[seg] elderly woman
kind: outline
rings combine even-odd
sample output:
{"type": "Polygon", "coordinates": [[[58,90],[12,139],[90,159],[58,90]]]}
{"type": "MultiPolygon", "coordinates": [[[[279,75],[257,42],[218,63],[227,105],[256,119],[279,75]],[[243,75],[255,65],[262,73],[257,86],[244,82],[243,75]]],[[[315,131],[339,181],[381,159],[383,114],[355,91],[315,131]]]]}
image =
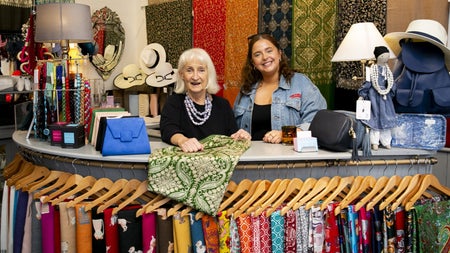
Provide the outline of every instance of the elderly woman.
{"type": "Polygon", "coordinates": [[[209,55],[205,50],[198,48],[193,48],[185,51],[180,55],[178,66],[178,73],[176,85],[174,92],[176,92],[167,99],[162,111],[160,124],[162,141],[181,147],[184,152],[195,152],[203,150],[203,145],[198,141],[210,135],[217,134],[230,136],[235,139],[251,139],[250,133],[238,129],[231,106],[227,100],[221,97],[215,95],[220,89],[217,80],[215,68],[209,55]]]}

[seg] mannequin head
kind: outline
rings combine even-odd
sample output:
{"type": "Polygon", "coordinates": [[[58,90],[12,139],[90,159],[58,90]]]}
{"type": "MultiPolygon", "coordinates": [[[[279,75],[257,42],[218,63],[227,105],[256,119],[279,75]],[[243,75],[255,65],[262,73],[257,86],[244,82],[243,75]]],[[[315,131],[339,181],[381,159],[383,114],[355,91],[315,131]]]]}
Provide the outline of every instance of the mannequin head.
{"type": "Polygon", "coordinates": [[[388,62],[390,54],[388,48],[384,46],[376,46],[374,50],[374,54],[376,59],[376,63],[379,64],[385,64],[388,62]]]}

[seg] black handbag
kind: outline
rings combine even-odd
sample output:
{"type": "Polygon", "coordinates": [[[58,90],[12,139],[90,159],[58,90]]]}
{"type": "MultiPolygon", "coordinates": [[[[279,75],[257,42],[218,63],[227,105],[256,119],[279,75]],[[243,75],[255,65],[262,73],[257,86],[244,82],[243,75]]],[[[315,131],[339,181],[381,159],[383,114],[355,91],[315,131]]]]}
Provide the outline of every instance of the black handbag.
{"type": "Polygon", "coordinates": [[[361,121],[356,119],[356,113],[348,111],[337,111],[324,109],[317,112],[310,125],[310,129],[312,136],[317,138],[319,147],[322,148],[333,151],[344,152],[351,150],[352,152],[352,160],[359,160],[358,149],[362,149],[364,158],[371,156],[369,134],[368,130],[361,121]]]}

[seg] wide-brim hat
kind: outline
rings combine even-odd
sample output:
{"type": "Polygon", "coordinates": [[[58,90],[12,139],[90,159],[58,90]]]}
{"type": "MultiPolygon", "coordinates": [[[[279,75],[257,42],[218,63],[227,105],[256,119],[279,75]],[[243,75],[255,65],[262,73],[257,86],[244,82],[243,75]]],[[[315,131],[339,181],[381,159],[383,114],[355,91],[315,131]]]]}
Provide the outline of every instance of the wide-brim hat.
{"type": "Polygon", "coordinates": [[[161,63],[155,68],[155,72],[147,76],[145,81],[147,85],[154,87],[162,87],[176,82],[178,74],[178,70],[177,69],[173,69],[171,64],[167,62],[163,62],[165,63],[161,63]]]}
{"type": "Polygon", "coordinates": [[[121,89],[125,89],[129,88],[133,86],[137,86],[141,85],[145,83],[146,75],[136,64],[129,64],[124,67],[121,74],[120,74],[115,77],[113,82],[115,86],[121,89]]]}
{"type": "Polygon", "coordinates": [[[447,46],[447,32],[445,28],[438,22],[434,20],[426,19],[418,19],[410,22],[405,32],[394,32],[386,34],[384,38],[387,43],[392,51],[398,56],[401,51],[401,46],[400,41],[404,39],[410,39],[420,41],[428,42],[436,46],[441,49],[445,56],[445,62],[448,69],[450,66],[450,50],[447,46]]]}
{"type": "Polygon", "coordinates": [[[143,72],[147,74],[148,75],[152,74],[155,70],[156,67],[161,63],[166,62],[166,53],[163,46],[161,44],[157,43],[152,43],[148,45],[141,51],[139,61],[140,66],[143,72]]]}

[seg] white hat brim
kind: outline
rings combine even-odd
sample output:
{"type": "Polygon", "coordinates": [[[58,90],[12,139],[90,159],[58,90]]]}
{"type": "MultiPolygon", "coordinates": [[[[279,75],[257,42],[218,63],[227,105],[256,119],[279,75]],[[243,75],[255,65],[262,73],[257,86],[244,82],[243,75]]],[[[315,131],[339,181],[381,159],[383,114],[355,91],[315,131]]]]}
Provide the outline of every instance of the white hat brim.
{"type": "Polygon", "coordinates": [[[166,62],[166,53],[164,48],[161,44],[157,43],[152,43],[146,46],[145,46],[140,55],[146,50],[153,50],[157,52],[159,56],[158,62],[154,64],[154,67],[150,68],[142,61],[142,57],[139,57],[139,62],[141,69],[145,74],[149,75],[154,72],[155,67],[160,63],[162,63],[166,62]]]}
{"type": "Polygon", "coordinates": [[[178,75],[178,71],[177,69],[173,69],[172,79],[169,80],[165,79],[161,81],[158,81],[157,82],[155,73],[151,74],[146,77],[145,82],[146,84],[152,87],[163,87],[171,84],[176,82],[178,75]]]}
{"type": "Polygon", "coordinates": [[[445,56],[445,61],[446,65],[450,70],[450,49],[441,43],[438,42],[428,37],[422,35],[406,32],[393,32],[385,35],[384,38],[386,42],[395,55],[398,56],[401,51],[401,47],[400,42],[403,39],[407,39],[418,40],[431,43],[441,49],[445,56]]]}
{"type": "Polygon", "coordinates": [[[113,83],[116,87],[122,89],[126,89],[130,88],[134,86],[139,86],[145,83],[146,78],[146,74],[142,74],[142,79],[135,80],[131,81],[125,80],[123,74],[119,74],[114,78],[113,83]]]}

